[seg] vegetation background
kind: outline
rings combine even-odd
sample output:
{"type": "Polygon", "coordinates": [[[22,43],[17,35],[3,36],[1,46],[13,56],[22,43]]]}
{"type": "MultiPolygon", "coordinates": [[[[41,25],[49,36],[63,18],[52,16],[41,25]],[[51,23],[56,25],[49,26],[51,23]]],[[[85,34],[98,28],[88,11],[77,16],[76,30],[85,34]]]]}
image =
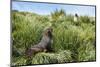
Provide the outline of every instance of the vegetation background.
{"type": "Polygon", "coordinates": [[[53,28],[53,42],[52,47],[55,51],[56,52],[48,53],[41,52],[32,57],[32,61],[31,59],[32,64],[44,64],[61,63],[73,62],[90,61],[95,61],[96,59],[96,53],[95,49],[96,44],[95,35],[95,26],[96,22],[95,21],[95,17],[85,16],[79,16],[78,21],[74,21],[74,16],[70,14],[70,15],[65,13],[65,11],[63,9],[59,10],[56,9],[55,11],[50,14],[52,15],[40,15],[35,13],[25,12],[20,12],[16,10],[13,10],[12,13],[12,47],[12,65],[27,65],[28,63],[26,62],[27,60],[24,53],[27,48],[32,46],[33,45],[37,44],[41,39],[43,30],[47,27],[50,26],[54,27],[53,28]]]}

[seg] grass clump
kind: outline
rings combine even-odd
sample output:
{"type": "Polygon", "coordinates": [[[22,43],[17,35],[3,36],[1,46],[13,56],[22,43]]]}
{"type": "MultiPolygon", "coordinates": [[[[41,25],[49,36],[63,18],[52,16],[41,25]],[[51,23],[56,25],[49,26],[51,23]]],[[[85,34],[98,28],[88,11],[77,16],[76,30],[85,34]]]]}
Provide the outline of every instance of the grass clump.
{"type": "MultiPolygon", "coordinates": [[[[34,13],[25,12],[13,11],[12,14],[12,45],[13,49],[12,56],[12,65],[27,65],[28,63],[26,62],[27,60],[24,55],[25,50],[31,46],[37,44],[41,39],[43,30],[47,27],[51,25],[53,29],[53,41],[52,48],[56,51],[53,53],[45,53],[43,52],[39,53],[32,57],[32,61],[31,59],[32,64],[44,64],[59,63],[63,63],[72,62],[77,61],[75,62],[86,61],[95,61],[95,48],[96,50],[95,43],[95,20],[92,20],[91,21],[91,17],[87,16],[81,16],[79,17],[79,21],[77,21],[78,24],[75,23],[73,19],[74,16],[73,15],[69,15],[65,14],[64,10],[57,10],[49,15],[45,16],[36,14],[34,13]]],[[[93,19],[93,16],[92,18],[93,19]]]]}

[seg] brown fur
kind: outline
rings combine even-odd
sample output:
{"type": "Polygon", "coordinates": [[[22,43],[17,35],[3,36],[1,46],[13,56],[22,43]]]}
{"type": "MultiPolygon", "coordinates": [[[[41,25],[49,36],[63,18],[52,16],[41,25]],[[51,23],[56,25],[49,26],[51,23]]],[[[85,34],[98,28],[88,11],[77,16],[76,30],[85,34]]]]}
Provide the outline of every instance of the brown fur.
{"type": "Polygon", "coordinates": [[[43,36],[40,42],[37,44],[33,46],[27,50],[26,51],[26,55],[30,57],[34,54],[34,55],[39,52],[45,52],[53,50],[51,49],[52,37],[52,28],[50,28],[52,27],[48,28],[43,32],[43,36]]]}

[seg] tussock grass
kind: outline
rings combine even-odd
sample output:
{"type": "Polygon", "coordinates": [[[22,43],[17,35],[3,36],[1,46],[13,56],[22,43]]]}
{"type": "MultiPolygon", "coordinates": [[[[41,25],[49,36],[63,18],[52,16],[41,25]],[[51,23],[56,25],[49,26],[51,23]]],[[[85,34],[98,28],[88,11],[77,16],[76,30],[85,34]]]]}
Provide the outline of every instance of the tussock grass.
{"type": "Polygon", "coordinates": [[[53,41],[52,48],[56,51],[52,53],[45,53],[43,52],[39,53],[32,57],[32,61],[31,59],[32,64],[43,64],[60,63],[64,63],[76,61],[76,62],[83,61],[95,61],[95,42],[95,20],[91,20],[91,17],[87,16],[81,16],[79,17],[79,21],[75,22],[74,23],[73,17],[75,16],[71,15],[65,15],[65,14],[64,10],[59,10],[61,11],[56,10],[55,12],[51,13],[51,15],[45,16],[39,15],[34,13],[13,11],[12,14],[12,39],[13,43],[12,45],[13,49],[12,56],[12,64],[15,65],[27,65],[28,63],[26,62],[27,60],[24,55],[25,50],[29,47],[36,44],[41,40],[43,30],[47,27],[50,26],[54,27],[53,28],[53,41]]]}

